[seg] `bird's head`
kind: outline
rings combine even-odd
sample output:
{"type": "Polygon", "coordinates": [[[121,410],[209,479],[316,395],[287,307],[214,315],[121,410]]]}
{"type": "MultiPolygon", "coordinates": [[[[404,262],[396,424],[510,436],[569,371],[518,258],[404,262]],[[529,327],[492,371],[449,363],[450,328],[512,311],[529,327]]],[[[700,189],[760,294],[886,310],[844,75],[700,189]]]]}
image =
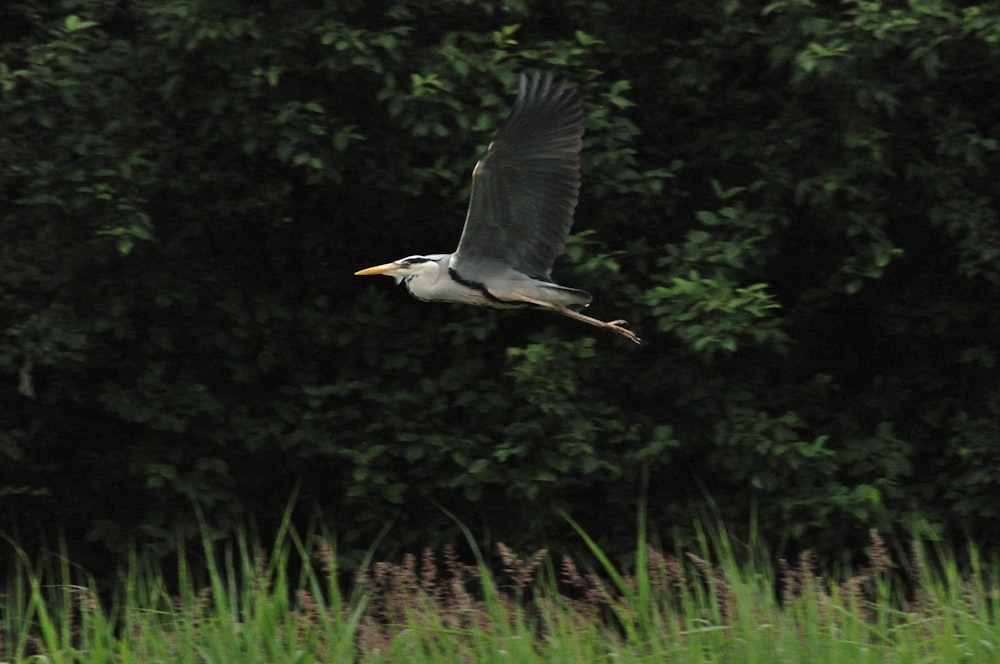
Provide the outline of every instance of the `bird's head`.
{"type": "Polygon", "coordinates": [[[413,255],[392,262],[371,267],[355,272],[355,276],[383,275],[395,278],[397,284],[409,278],[430,273],[436,273],[439,268],[438,261],[441,256],[431,256],[413,255]]]}

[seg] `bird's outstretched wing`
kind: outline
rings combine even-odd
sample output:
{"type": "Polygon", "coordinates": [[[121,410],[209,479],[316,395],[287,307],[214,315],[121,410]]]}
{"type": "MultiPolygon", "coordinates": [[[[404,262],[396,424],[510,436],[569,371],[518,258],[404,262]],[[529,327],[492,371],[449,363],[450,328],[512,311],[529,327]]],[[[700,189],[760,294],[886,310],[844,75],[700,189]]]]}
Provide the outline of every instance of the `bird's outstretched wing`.
{"type": "Polygon", "coordinates": [[[530,277],[548,280],[553,261],[561,252],[572,223],[580,186],[580,150],[582,145],[583,117],[576,93],[563,82],[556,84],[551,75],[537,73],[531,76],[522,74],[519,81],[519,91],[510,116],[474,169],[471,199],[465,224],[453,263],[458,270],[500,262],[530,277]]]}

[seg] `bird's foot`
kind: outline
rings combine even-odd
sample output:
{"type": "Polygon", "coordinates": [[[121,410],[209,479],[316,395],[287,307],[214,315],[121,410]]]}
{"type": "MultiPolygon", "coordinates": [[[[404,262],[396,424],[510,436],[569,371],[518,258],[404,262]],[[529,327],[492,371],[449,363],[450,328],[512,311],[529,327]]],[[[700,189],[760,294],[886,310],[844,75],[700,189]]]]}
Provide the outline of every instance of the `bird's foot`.
{"type": "Polygon", "coordinates": [[[628,322],[622,319],[607,322],[609,329],[637,344],[637,345],[641,345],[642,341],[635,333],[628,329],[628,322]]]}

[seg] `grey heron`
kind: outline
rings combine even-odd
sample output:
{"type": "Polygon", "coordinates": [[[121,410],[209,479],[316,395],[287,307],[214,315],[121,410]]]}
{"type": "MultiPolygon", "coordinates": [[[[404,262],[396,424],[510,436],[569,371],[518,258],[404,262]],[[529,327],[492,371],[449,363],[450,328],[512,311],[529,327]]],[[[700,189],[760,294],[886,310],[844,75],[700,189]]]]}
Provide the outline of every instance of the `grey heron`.
{"type": "Polygon", "coordinates": [[[578,311],[591,303],[590,293],[551,282],[550,272],[555,258],[561,253],[573,221],[580,185],[580,151],[582,146],[583,116],[577,93],[564,82],[555,83],[551,74],[536,73],[531,76],[520,74],[519,89],[510,115],[474,169],[471,196],[464,229],[454,254],[414,255],[358,271],[355,275],[388,275],[405,285],[411,295],[423,301],[447,301],[500,308],[526,306],[557,313],[611,331],[639,344],[641,340],[627,327],[625,320],[604,321],[583,314],[578,311]]]}

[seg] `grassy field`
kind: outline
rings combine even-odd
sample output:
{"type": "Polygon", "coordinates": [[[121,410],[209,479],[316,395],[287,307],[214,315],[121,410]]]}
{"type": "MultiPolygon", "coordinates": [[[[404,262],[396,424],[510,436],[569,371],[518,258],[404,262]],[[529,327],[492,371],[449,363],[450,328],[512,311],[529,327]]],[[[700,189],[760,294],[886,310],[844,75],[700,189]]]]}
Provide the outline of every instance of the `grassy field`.
{"type": "Polygon", "coordinates": [[[704,537],[696,550],[667,555],[639,540],[634,569],[618,570],[582,531],[592,565],[540,551],[521,557],[499,544],[496,554],[503,568],[490,575],[481,559],[472,565],[449,550],[406,556],[401,562],[370,562],[354,574],[350,594],[342,593],[333,549],[322,537],[303,541],[287,529],[267,552],[239,542],[228,548],[204,542],[209,568],[199,575],[182,564],[168,576],[136,559],[122,569],[115,591],[99,598],[90,579],[59,554],[34,562],[8,542],[11,577],[0,599],[0,663],[71,662],[245,664],[368,662],[723,662],[744,663],[809,662],[1000,662],[997,570],[968,551],[969,564],[959,566],[951,556],[915,544],[906,565],[910,582],[904,589],[877,533],[872,532],[869,560],[863,570],[820,579],[809,553],[776,567],[759,547],[738,547],[727,537],[704,537]]]}

